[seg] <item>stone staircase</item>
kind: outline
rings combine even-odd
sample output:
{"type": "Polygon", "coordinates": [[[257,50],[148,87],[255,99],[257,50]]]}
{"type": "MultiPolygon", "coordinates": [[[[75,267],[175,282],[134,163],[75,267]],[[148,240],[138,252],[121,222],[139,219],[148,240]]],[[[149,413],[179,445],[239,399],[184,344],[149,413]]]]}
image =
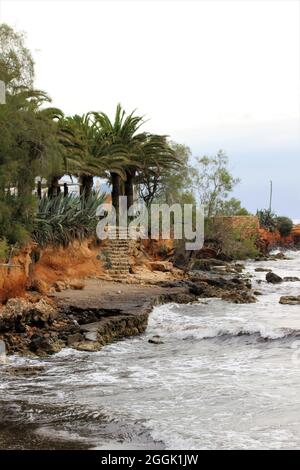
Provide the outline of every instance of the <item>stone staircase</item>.
{"type": "Polygon", "coordinates": [[[126,279],[129,274],[130,270],[129,256],[129,252],[132,242],[132,240],[124,237],[128,235],[127,228],[120,227],[116,229],[117,234],[117,238],[113,239],[108,239],[108,243],[106,253],[106,258],[107,272],[112,279],[117,281],[126,279]]]}

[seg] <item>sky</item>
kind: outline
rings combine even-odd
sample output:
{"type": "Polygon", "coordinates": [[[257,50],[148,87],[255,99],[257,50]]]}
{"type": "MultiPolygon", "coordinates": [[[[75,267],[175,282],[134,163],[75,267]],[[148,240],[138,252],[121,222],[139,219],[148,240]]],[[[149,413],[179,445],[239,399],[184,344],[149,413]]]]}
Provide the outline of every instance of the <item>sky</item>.
{"type": "Polygon", "coordinates": [[[27,45],[32,50],[36,65],[36,87],[48,91],[54,104],[69,114],[100,110],[112,115],[118,102],[128,111],[135,109],[149,120],[146,125],[148,131],[170,135],[172,140],[189,145],[194,156],[213,155],[221,148],[228,154],[231,172],[242,180],[233,195],[241,199],[244,206],[252,212],[268,206],[270,179],[274,189],[273,208],[276,213],[300,220],[300,2],[296,0],[159,0],[0,0],[0,20],[27,34],[27,45]]]}

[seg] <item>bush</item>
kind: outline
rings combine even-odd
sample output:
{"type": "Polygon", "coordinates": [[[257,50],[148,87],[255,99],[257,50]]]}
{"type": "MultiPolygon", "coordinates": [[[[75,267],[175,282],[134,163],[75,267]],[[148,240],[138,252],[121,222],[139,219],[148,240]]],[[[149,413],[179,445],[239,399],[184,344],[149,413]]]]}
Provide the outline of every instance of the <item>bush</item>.
{"type": "Polygon", "coordinates": [[[245,231],[245,226],[239,227],[230,226],[221,218],[216,218],[215,220],[211,220],[206,222],[206,238],[213,240],[215,248],[229,259],[240,260],[255,258],[260,254],[256,244],[258,235],[255,231],[245,231]]]}
{"type": "Polygon", "coordinates": [[[230,257],[235,260],[240,260],[251,259],[255,258],[259,255],[259,251],[256,245],[257,240],[257,236],[250,236],[246,238],[242,238],[242,233],[237,229],[224,232],[222,243],[222,250],[225,255],[230,257]]]}
{"type": "Polygon", "coordinates": [[[293,223],[291,219],[287,217],[277,217],[276,222],[277,229],[279,230],[280,234],[282,237],[286,237],[289,236],[293,228],[293,223]]]}
{"type": "Polygon", "coordinates": [[[257,216],[259,220],[260,224],[261,227],[266,229],[271,232],[274,232],[277,228],[277,224],[276,220],[277,218],[275,214],[268,210],[260,210],[258,211],[257,212],[257,216]]]}
{"type": "Polygon", "coordinates": [[[1,262],[5,262],[7,260],[9,251],[9,246],[7,241],[5,238],[0,240],[0,260],[1,262]]]}
{"type": "Polygon", "coordinates": [[[0,238],[6,239],[9,244],[17,244],[21,246],[29,240],[30,240],[30,234],[32,223],[34,216],[34,205],[35,201],[33,199],[32,205],[30,210],[25,210],[22,200],[12,195],[6,194],[0,201],[0,238]]]}

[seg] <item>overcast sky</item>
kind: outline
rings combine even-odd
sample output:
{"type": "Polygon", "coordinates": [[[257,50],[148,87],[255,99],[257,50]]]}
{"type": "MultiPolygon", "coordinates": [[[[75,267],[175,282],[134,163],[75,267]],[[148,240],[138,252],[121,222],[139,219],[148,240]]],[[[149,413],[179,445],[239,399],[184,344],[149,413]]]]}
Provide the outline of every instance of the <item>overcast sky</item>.
{"type": "Polygon", "coordinates": [[[94,0],[0,0],[0,20],[27,33],[27,42],[36,60],[36,87],[46,90],[52,96],[54,104],[70,114],[100,109],[112,114],[118,101],[129,111],[135,108],[149,118],[148,130],[170,135],[172,139],[190,146],[194,155],[213,154],[221,148],[229,155],[232,172],[242,180],[235,194],[251,212],[268,205],[269,179],[274,181],[274,210],[278,213],[300,218],[300,33],[300,5],[298,0],[195,0],[188,1],[158,0],[140,1],[94,0]]]}

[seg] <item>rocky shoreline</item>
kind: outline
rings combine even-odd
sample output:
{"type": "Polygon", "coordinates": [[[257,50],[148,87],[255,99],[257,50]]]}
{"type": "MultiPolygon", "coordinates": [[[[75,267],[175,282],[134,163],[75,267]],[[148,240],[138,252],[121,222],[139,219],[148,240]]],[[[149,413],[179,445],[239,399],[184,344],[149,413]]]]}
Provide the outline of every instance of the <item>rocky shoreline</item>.
{"type": "Polygon", "coordinates": [[[48,296],[33,293],[27,298],[10,299],[0,312],[0,340],[4,341],[8,354],[15,354],[45,356],[59,352],[64,346],[83,351],[97,351],[107,344],[123,338],[140,334],[146,330],[150,313],[155,305],[172,302],[181,303],[195,302],[200,298],[216,297],[233,303],[250,303],[256,301],[251,285],[250,279],[241,274],[243,267],[238,264],[227,265],[216,267],[213,262],[205,271],[192,271],[180,279],[168,280],[145,285],[137,284],[124,284],[96,279],[90,279],[85,282],[83,289],[71,289],[61,290],[48,296]]]}

